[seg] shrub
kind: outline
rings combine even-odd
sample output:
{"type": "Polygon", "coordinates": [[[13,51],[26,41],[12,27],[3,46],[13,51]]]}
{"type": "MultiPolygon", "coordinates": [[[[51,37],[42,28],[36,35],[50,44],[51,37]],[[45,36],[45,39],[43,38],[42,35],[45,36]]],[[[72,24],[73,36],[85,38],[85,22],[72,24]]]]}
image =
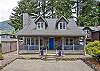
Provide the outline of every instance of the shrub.
{"type": "Polygon", "coordinates": [[[98,54],[100,54],[100,41],[95,41],[93,42],[89,42],[85,47],[86,53],[92,56],[94,56],[98,54]]]}

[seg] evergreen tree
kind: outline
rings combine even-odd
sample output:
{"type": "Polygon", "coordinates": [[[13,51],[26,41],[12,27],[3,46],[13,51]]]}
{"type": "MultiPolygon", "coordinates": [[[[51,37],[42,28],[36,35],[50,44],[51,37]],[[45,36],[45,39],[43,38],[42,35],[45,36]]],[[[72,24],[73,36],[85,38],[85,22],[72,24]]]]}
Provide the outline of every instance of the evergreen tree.
{"type": "Polygon", "coordinates": [[[22,0],[18,2],[18,6],[17,7],[13,9],[13,13],[11,15],[10,19],[13,24],[12,24],[15,28],[17,30],[22,28],[22,17],[23,15],[21,14],[26,13],[27,13],[33,16],[34,17],[40,16],[39,15],[39,11],[40,13],[39,9],[38,4],[36,1],[26,0],[22,0]]]}
{"type": "Polygon", "coordinates": [[[74,4],[74,2],[70,0],[21,0],[18,2],[18,6],[17,7],[13,9],[13,13],[11,15],[10,19],[13,24],[13,25],[16,29],[17,30],[22,28],[22,13],[27,13],[31,15],[35,18],[40,15],[44,17],[45,19],[45,17],[48,18],[52,18],[62,16],[62,15],[66,17],[67,18],[71,17],[72,13],[71,9],[74,4]]]}
{"type": "Polygon", "coordinates": [[[96,0],[79,0],[80,9],[78,19],[77,17],[78,21],[78,25],[81,26],[95,26],[99,24],[97,18],[97,9],[96,4],[97,4],[96,0]]]}

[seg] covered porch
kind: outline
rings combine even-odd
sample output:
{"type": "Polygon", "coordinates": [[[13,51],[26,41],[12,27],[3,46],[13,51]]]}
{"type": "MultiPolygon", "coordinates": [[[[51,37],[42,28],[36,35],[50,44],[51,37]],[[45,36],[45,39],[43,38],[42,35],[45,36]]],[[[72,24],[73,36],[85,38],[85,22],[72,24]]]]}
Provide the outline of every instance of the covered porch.
{"type": "Polygon", "coordinates": [[[71,53],[84,53],[84,49],[85,41],[84,37],[78,37],[80,36],[75,37],[61,36],[47,36],[49,37],[45,36],[22,36],[24,37],[20,37],[24,40],[19,44],[19,48],[17,49],[18,51],[18,53],[39,53],[42,48],[46,53],[52,51],[54,53],[56,53],[56,50],[60,50],[58,49],[65,51],[63,52],[68,54],[71,53]]]}

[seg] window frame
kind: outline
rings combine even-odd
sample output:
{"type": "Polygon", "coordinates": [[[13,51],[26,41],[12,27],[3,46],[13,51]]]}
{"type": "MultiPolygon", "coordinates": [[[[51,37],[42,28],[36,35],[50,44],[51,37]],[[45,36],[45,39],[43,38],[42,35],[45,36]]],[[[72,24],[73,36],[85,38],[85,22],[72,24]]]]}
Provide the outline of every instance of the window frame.
{"type": "Polygon", "coordinates": [[[45,22],[37,22],[36,26],[38,31],[39,30],[45,29],[46,25],[45,27],[45,22]]]}
{"type": "Polygon", "coordinates": [[[59,22],[58,25],[58,29],[61,30],[66,30],[67,24],[66,22],[59,22]]]}

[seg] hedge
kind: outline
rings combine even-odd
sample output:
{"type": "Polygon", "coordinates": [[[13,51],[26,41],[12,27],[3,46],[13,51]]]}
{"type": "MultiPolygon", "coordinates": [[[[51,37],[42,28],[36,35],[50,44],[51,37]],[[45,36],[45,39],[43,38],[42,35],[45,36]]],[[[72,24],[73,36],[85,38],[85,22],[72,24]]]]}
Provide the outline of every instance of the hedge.
{"type": "Polygon", "coordinates": [[[95,41],[93,42],[89,42],[85,47],[86,53],[96,58],[96,59],[100,64],[100,41],[95,41]]]}

